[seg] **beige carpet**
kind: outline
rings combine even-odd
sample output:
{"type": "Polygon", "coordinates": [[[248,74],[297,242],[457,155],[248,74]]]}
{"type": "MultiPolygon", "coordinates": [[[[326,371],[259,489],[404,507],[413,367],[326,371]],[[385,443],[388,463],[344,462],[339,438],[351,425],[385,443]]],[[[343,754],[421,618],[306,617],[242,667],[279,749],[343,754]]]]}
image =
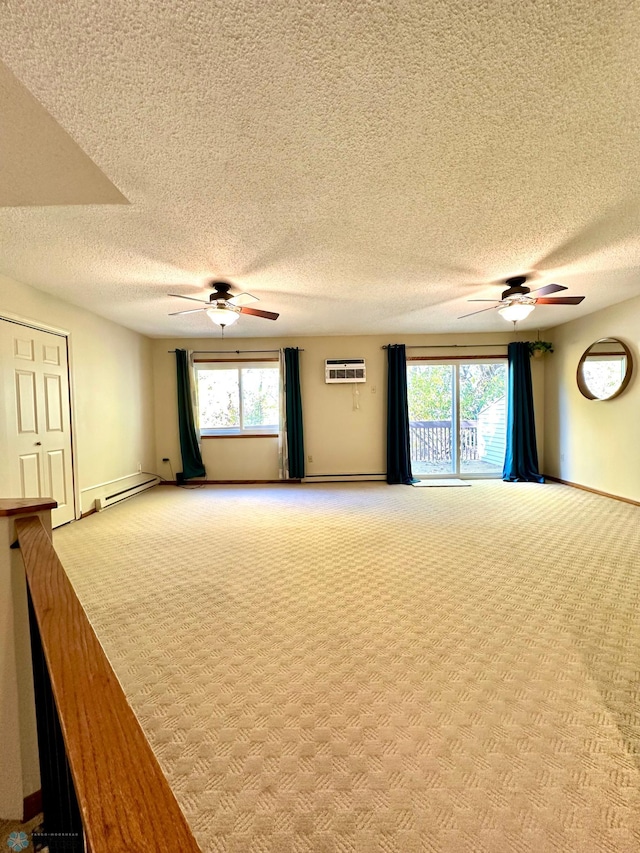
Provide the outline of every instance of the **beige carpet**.
{"type": "Polygon", "coordinates": [[[466,489],[415,489],[385,484],[225,487],[186,491],[165,486],[56,532],[54,542],[204,851],[231,853],[373,853],[551,851],[640,851],[640,517],[638,508],[558,485],[508,484],[486,480],[466,489]]]}
{"type": "MultiPolygon", "coordinates": [[[[21,853],[34,853],[34,848],[31,836],[34,831],[39,831],[42,820],[42,814],[24,823],[16,821],[0,820],[0,850],[4,851],[21,850],[21,853]],[[26,842],[27,846],[23,846],[26,842]]],[[[48,848],[42,848],[41,853],[47,853],[48,848]]]]}

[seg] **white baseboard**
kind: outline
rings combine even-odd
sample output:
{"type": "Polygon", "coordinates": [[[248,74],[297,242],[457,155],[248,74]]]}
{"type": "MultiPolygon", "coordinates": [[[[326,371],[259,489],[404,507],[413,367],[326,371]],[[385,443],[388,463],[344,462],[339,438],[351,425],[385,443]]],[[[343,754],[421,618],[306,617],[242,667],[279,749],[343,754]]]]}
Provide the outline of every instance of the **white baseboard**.
{"type": "Polygon", "coordinates": [[[155,476],[151,476],[145,481],[129,487],[122,488],[114,487],[117,490],[103,497],[96,498],[95,505],[96,510],[99,512],[113,505],[136,495],[156,485],[160,482],[159,478],[155,476]]]}
{"type": "Polygon", "coordinates": [[[98,509],[97,502],[106,498],[114,493],[125,489],[134,488],[147,481],[154,475],[142,472],[135,473],[114,479],[112,481],[98,484],[82,489],[80,494],[81,500],[81,513],[83,515],[98,509]]]}

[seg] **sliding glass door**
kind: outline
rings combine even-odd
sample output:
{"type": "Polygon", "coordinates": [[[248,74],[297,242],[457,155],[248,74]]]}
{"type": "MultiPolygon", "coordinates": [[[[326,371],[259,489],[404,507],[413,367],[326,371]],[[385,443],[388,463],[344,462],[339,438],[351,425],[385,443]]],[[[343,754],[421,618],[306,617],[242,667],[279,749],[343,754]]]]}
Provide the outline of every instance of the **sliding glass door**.
{"type": "Polygon", "coordinates": [[[412,472],[415,477],[495,477],[501,475],[504,461],[506,428],[507,365],[505,360],[457,361],[447,362],[408,362],[407,371],[412,472]]]}
{"type": "Polygon", "coordinates": [[[484,363],[460,363],[458,370],[460,394],[461,440],[460,473],[489,476],[502,475],[506,441],[506,427],[507,365],[506,361],[484,363]]]}
{"type": "Polygon", "coordinates": [[[452,475],[456,473],[456,456],[454,418],[455,406],[455,370],[453,364],[430,364],[409,362],[407,366],[407,379],[410,431],[411,462],[413,477],[421,477],[425,475],[440,476],[452,475]]]}

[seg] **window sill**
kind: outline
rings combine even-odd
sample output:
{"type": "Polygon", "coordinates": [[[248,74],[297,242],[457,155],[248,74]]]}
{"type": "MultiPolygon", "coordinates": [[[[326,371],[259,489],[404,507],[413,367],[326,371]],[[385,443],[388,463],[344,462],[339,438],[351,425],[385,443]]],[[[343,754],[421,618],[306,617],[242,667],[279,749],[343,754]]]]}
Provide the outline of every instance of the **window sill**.
{"type": "Polygon", "coordinates": [[[276,438],[278,437],[278,433],[226,433],[224,434],[205,434],[200,436],[202,440],[217,439],[231,439],[276,438]]]}

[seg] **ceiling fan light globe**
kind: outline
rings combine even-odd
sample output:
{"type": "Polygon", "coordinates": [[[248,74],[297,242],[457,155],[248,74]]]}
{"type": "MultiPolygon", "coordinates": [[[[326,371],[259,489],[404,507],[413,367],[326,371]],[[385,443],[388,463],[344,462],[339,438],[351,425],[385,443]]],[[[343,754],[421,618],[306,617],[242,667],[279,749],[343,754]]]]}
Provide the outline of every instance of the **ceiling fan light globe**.
{"type": "Polygon", "coordinates": [[[508,322],[517,322],[525,319],[535,308],[535,303],[525,303],[515,302],[500,309],[498,313],[508,322]]]}
{"type": "Polygon", "coordinates": [[[232,324],[236,322],[240,315],[240,311],[235,311],[230,308],[221,307],[212,308],[206,309],[206,313],[212,322],[217,325],[224,327],[232,324]]]}

